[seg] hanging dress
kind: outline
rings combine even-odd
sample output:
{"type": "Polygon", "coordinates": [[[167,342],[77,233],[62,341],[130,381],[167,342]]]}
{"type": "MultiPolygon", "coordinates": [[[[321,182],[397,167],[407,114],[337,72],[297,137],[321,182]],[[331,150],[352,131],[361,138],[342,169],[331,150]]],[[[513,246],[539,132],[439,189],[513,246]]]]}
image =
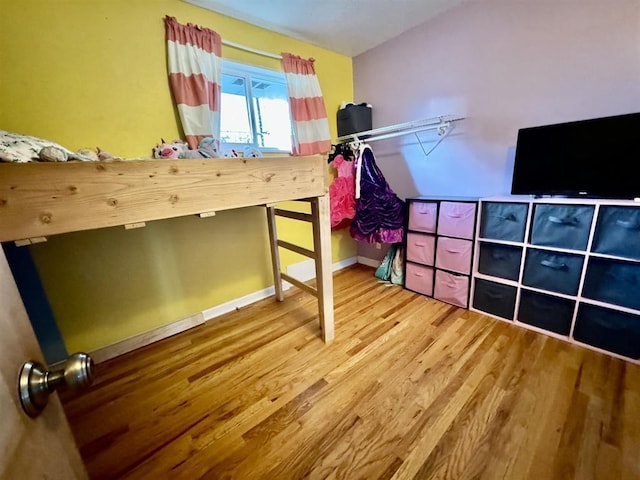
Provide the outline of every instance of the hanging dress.
{"type": "Polygon", "coordinates": [[[329,187],[331,227],[335,229],[341,228],[347,226],[347,220],[351,220],[355,214],[355,184],[353,162],[346,161],[342,155],[337,155],[331,163],[337,171],[337,176],[329,187]]]}
{"type": "Polygon", "coordinates": [[[360,146],[356,162],[356,213],[351,225],[350,233],[354,239],[370,243],[399,243],[403,241],[405,219],[404,215],[405,209],[404,202],[393,192],[376,164],[372,150],[367,144],[360,146]]]}

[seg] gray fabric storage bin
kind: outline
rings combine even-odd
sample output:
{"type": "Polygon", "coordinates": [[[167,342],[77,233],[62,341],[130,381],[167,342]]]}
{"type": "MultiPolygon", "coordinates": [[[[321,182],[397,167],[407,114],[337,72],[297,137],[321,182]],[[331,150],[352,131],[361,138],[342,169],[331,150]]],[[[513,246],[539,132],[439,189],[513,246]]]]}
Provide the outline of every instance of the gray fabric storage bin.
{"type": "Polygon", "coordinates": [[[479,253],[478,271],[482,274],[518,281],[522,254],[522,247],[496,244],[484,242],[480,242],[479,253]]]}
{"type": "Polygon", "coordinates": [[[482,213],[480,229],[480,237],[499,240],[518,242],[523,242],[528,210],[528,204],[522,203],[482,202],[482,213]]]}
{"type": "Polygon", "coordinates": [[[337,121],[337,129],[339,137],[351,134],[372,130],[372,108],[365,105],[357,105],[349,104],[344,108],[338,110],[336,115],[337,121]]]}
{"type": "Polygon", "coordinates": [[[563,298],[522,289],[521,291],[517,319],[522,322],[550,331],[563,335],[569,335],[575,306],[575,301],[563,298]]]}
{"type": "Polygon", "coordinates": [[[474,308],[506,319],[513,320],[515,308],[516,296],[516,287],[501,284],[481,279],[475,279],[475,285],[473,303],[474,308]]]}
{"type": "Polygon", "coordinates": [[[592,248],[593,252],[635,259],[640,260],[640,207],[601,206],[598,217],[592,248]]]}
{"type": "Polygon", "coordinates": [[[583,265],[584,257],[580,255],[570,254],[544,250],[532,249],[528,249],[526,256],[522,283],[528,286],[569,295],[577,295],[581,273],[583,265]]]}
{"type": "Polygon", "coordinates": [[[587,298],[640,310],[640,264],[629,262],[592,257],[589,262],[583,288],[582,295],[587,298]]]}
{"type": "Polygon", "coordinates": [[[566,205],[536,204],[534,211],[534,218],[532,223],[531,244],[578,250],[586,250],[595,206],[579,205],[566,205]]]}
{"type": "Polygon", "coordinates": [[[573,336],[575,340],[633,359],[640,359],[640,317],[625,312],[621,312],[597,306],[581,303],[578,310],[573,336]]]}

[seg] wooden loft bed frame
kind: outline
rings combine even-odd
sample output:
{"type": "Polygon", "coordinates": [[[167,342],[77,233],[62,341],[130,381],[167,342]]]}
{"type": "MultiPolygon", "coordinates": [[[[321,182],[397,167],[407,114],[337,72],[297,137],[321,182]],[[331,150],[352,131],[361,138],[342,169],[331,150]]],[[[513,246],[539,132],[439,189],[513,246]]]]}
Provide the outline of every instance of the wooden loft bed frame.
{"type": "Polygon", "coordinates": [[[0,241],[15,241],[19,246],[43,241],[50,235],[115,226],[138,227],[149,221],[189,215],[212,216],[218,211],[253,206],[266,207],[277,301],[283,301],[282,279],[287,281],[313,294],[318,298],[320,326],[323,340],[330,343],[334,335],[332,270],[327,171],[326,161],[319,155],[308,156],[225,159],[136,160],[93,162],[0,164],[0,241]],[[281,272],[278,250],[280,246],[315,259],[317,285],[316,289],[281,272]],[[275,215],[313,223],[314,250],[309,250],[277,239],[275,215]],[[292,212],[276,208],[275,204],[285,201],[305,201],[311,204],[311,214],[292,212]]]}

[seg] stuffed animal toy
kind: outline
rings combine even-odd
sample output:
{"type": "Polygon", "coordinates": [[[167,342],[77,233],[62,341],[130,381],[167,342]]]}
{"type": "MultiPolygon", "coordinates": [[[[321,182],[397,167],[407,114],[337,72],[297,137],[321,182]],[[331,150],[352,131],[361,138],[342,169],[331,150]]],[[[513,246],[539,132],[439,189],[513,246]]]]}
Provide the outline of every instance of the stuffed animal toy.
{"type": "Polygon", "coordinates": [[[231,150],[226,150],[222,152],[222,157],[227,158],[238,158],[239,156],[235,149],[229,149],[231,150]]]}
{"type": "Polygon", "coordinates": [[[45,146],[39,151],[37,160],[44,162],[67,162],[69,155],[65,150],[58,148],[54,146],[45,146]]]}
{"type": "Polygon", "coordinates": [[[159,159],[176,159],[180,158],[187,146],[186,143],[176,139],[173,143],[168,143],[163,139],[161,139],[161,143],[157,145],[153,148],[153,157],[159,159]]]}
{"type": "Polygon", "coordinates": [[[84,148],[77,151],[77,154],[91,161],[97,161],[99,160],[98,151],[90,148],[84,148]]]}
{"type": "Polygon", "coordinates": [[[206,137],[200,141],[198,149],[189,149],[188,144],[183,141],[178,139],[168,143],[161,139],[161,144],[156,145],[153,149],[153,157],[159,159],[184,159],[207,158],[218,158],[219,142],[212,137],[206,137]]]}
{"type": "Polygon", "coordinates": [[[102,161],[111,160],[115,160],[116,158],[110,153],[103,150],[98,147],[96,147],[96,151],[98,159],[98,160],[102,161]]]}
{"type": "Polygon", "coordinates": [[[247,157],[258,158],[263,157],[263,156],[262,152],[258,149],[254,147],[250,146],[248,146],[244,148],[243,153],[243,157],[247,157]]]}
{"type": "Polygon", "coordinates": [[[199,142],[198,151],[201,155],[207,158],[218,158],[220,155],[219,140],[215,139],[212,137],[205,137],[199,142]]]}
{"type": "Polygon", "coordinates": [[[71,152],[63,148],[55,146],[45,146],[39,151],[37,160],[43,162],[62,162],[75,160],[80,161],[93,161],[98,160],[96,153],[90,149],[81,149],[76,152],[71,152]]]}

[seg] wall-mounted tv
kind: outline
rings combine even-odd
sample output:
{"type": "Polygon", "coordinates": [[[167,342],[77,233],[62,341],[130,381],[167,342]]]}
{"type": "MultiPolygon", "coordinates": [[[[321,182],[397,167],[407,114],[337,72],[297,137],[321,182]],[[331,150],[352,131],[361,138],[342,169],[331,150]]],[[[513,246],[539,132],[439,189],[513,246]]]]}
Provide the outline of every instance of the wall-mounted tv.
{"type": "Polygon", "coordinates": [[[629,199],[640,197],[640,113],[621,115],[519,129],[517,140],[511,193],[541,196],[557,196],[629,199]]]}

